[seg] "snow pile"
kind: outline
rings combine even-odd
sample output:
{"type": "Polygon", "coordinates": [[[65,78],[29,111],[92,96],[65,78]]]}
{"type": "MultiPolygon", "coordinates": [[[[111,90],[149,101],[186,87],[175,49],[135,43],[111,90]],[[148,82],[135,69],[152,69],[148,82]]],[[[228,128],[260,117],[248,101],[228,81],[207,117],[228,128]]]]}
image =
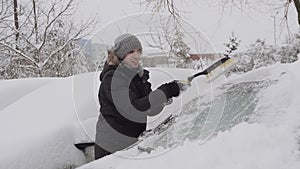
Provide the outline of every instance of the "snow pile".
{"type": "Polygon", "coordinates": [[[1,92],[1,98],[6,98],[10,101],[2,105],[0,123],[0,131],[1,135],[0,146],[1,151],[0,160],[0,168],[14,169],[21,168],[59,168],[82,164],[85,162],[84,154],[78,150],[73,146],[74,140],[74,131],[78,125],[77,117],[75,113],[72,96],[72,79],[37,79],[25,80],[1,81],[0,87],[6,86],[6,90],[1,92]]]}

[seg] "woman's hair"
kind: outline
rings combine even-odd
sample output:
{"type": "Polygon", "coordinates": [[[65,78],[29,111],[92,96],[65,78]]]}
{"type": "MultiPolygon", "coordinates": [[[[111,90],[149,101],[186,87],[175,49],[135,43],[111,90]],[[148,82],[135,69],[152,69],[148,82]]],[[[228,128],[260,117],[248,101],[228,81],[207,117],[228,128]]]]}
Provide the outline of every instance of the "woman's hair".
{"type": "Polygon", "coordinates": [[[120,63],[120,61],[117,56],[116,56],[112,50],[108,50],[108,54],[107,63],[110,65],[119,65],[120,63]]]}

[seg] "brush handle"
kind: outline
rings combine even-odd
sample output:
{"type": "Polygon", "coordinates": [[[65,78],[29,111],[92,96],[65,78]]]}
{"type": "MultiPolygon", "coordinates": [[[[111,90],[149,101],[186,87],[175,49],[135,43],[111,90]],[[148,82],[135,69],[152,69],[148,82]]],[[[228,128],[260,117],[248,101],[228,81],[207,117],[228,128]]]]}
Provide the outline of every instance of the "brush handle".
{"type": "Polygon", "coordinates": [[[230,59],[230,57],[228,56],[225,57],[217,61],[207,68],[201,72],[195,74],[187,78],[187,79],[190,83],[194,78],[199,76],[202,75],[206,75],[208,74],[219,66],[226,62],[226,61],[230,59]]]}

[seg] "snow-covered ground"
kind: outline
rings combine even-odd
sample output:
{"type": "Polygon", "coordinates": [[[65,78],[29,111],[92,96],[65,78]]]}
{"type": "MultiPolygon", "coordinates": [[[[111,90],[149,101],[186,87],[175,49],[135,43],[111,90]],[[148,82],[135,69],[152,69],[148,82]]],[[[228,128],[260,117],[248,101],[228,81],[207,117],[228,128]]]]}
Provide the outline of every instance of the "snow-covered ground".
{"type": "MultiPolygon", "coordinates": [[[[228,79],[221,77],[212,83],[205,83],[203,78],[199,78],[193,82],[191,87],[164,110],[163,114],[157,117],[150,118],[148,128],[152,128],[172,112],[180,115],[175,124],[165,132],[160,135],[154,136],[144,141],[143,146],[151,146],[156,149],[150,154],[145,153],[131,154],[129,150],[120,152],[82,166],[81,169],[106,168],[139,168],[169,168],[178,169],[187,168],[191,169],[198,168],[222,169],[227,168],[248,169],[298,169],[300,165],[299,141],[300,133],[300,96],[298,89],[300,82],[300,61],[290,64],[278,64],[252,71],[242,75],[232,75],[228,79]]],[[[1,136],[0,143],[0,168],[64,168],[80,166],[85,163],[85,154],[74,147],[74,143],[94,138],[94,125],[97,118],[98,110],[97,92],[99,84],[97,72],[72,77],[60,79],[26,79],[7,81],[0,81],[0,132],[1,136]]],[[[159,85],[172,79],[184,79],[194,71],[175,69],[150,69],[153,89],[159,85]]]]}

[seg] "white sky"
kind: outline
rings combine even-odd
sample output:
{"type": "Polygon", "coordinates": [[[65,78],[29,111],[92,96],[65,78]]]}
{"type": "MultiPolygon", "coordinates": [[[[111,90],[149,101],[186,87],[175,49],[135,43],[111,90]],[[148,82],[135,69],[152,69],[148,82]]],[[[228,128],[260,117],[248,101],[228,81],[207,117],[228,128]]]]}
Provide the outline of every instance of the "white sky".
{"type": "MultiPolygon", "coordinates": [[[[222,13],[221,7],[212,2],[218,1],[198,0],[190,0],[188,1],[178,0],[176,4],[184,13],[184,18],[188,20],[191,24],[202,32],[210,39],[218,51],[223,52],[224,50],[224,43],[228,41],[229,36],[231,36],[231,32],[234,32],[242,42],[240,48],[244,49],[246,45],[254,41],[258,38],[265,39],[267,43],[274,43],[274,22],[271,16],[273,13],[260,7],[265,13],[258,12],[244,8],[249,14],[244,13],[236,9],[227,9],[222,13]]],[[[92,16],[96,16],[99,20],[99,28],[113,21],[125,16],[146,11],[145,9],[139,5],[140,0],[81,0],[78,11],[78,18],[82,19],[86,19],[92,16]]],[[[282,25],[282,20],[283,13],[276,14],[276,32],[277,32],[276,36],[277,42],[281,39],[282,42],[287,35],[286,30],[286,26],[282,25]]],[[[289,16],[289,25],[291,33],[296,32],[298,28],[294,6],[291,6],[289,16]]]]}

